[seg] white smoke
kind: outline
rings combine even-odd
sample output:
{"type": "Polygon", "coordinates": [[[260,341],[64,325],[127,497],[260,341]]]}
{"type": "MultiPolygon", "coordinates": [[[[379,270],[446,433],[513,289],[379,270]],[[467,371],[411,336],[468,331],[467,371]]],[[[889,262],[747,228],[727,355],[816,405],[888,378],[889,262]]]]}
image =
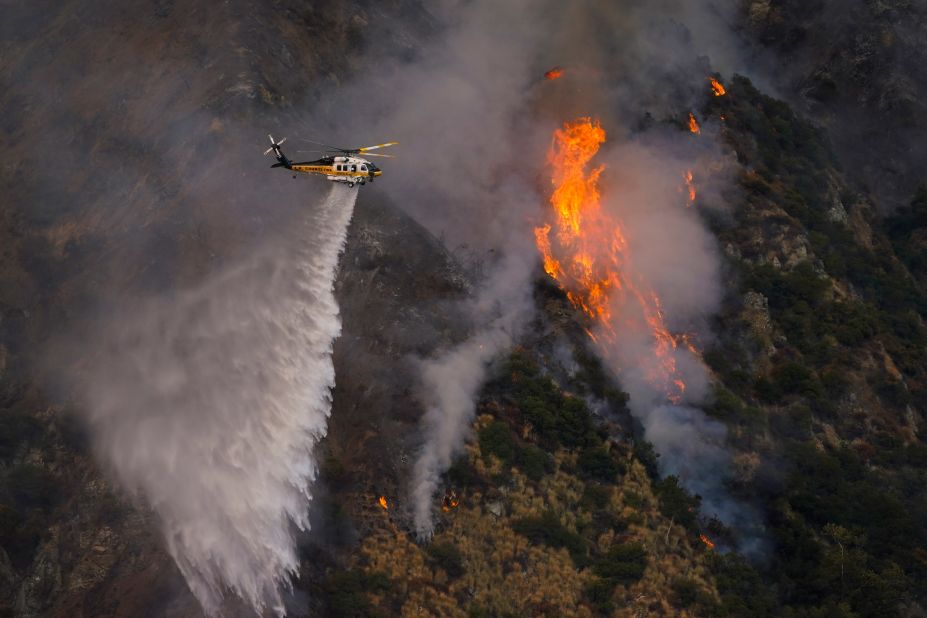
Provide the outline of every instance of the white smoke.
{"type": "Polygon", "coordinates": [[[422,384],[427,410],[422,420],[425,442],[414,469],[412,487],[414,522],[417,536],[421,539],[431,538],[434,528],[433,515],[434,497],[439,488],[440,478],[461,451],[475,414],[477,395],[483,384],[488,364],[496,357],[510,347],[532,310],[530,298],[530,279],[535,260],[524,258],[525,253],[512,253],[477,293],[472,310],[479,320],[479,327],[470,338],[439,356],[422,363],[422,384]]]}
{"type": "MultiPolygon", "coordinates": [[[[667,325],[673,332],[693,334],[703,345],[711,341],[710,318],[719,308],[721,297],[721,262],[716,241],[701,222],[698,211],[702,204],[686,206],[687,197],[681,189],[683,172],[699,157],[703,159],[696,169],[695,182],[705,188],[709,180],[707,169],[725,170],[723,154],[701,144],[686,133],[676,131],[648,139],[631,139],[606,148],[603,157],[606,165],[603,207],[621,225],[628,242],[628,257],[622,277],[632,281],[642,281],[658,295],[667,325]]],[[[700,407],[710,398],[710,375],[704,363],[684,345],[668,352],[686,389],[676,405],[669,403],[665,385],[652,377],[662,361],[656,354],[652,332],[635,303],[623,302],[615,295],[612,309],[618,324],[613,345],[599,347],[603,357],[620,378],[621,384],[630,396],[629,407],[644,429],[644,435],[660,455],[660,473],[678,476],[683,486],[702,497],[702,513],[715,517],[747,536],[755,536],[758,517],[749,507],[732,498],[725,484],[729,476],[731,455],[726,446],[727,428],[720,422],[710,419],[700,407]]],[[[717,177],[710,181],[725,186],[729,179],[717,177]]]]}
{"type": "Polygon", "coordinates": [[[158,514],[168,549],[206,613],[217,614],[228,591],[236,593],[261,614],[266,608],[284,615],[282,595],[298,565],[292,526],[306,530],[310,485],[318,473],[313,447],[325,435],[335,377],[331,356],[333,341],[341,332],[339,310],[333,294],[333,282],[358,191],[335,184],[322,205],[291,226],[284,237],[197,288],[149,304],[107,325],[100,357],[90,379],[87,410],[97,453],[124,486],[148,502],[158,514]]]}

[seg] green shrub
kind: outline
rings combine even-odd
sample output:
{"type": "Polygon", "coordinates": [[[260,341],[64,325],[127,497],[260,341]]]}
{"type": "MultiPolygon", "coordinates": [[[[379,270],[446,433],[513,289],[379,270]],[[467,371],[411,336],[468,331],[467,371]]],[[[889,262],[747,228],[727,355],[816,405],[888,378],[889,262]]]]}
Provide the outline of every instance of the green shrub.
{"type": "Polygon", "coordinates": [[[593,606],[600,614],[610,615],[614,609],[614,604],[612,600],[615,584],[611,581],[597,578],[590,581],[583,590],[583,596],[589,604],[593,606]]]}
{"type": "Polygon", "coordinates": [[[536,482],[541,480],[545,474],[552,472],[554,468],[554,464],[550,456],[541,449],[533,445],[529,445],[518,454],[518,466],[527,477],[536,482]]]}
{"type": "Polygon", "coordinates": [[[331,615],[341,618],[360,618],[376,615],[367,595],[368,592],[384,591],[389,589],[389,581],[384,574],[377,573],[369,575],[359,571],[337,571],[329,576],[326,580],[323,587],[331,615]]]}
{"type": "Polygon", "coordinates": [[[472,487],[480,484],[481,479],[467,457],[465,456],[457,459],[453,462],[446,475],[451,485],[459,488],[472,487]]]}
{"type": "Polygon", "coordinates": [[[503,375],[492,383],[490,390],[500,391],[511,398],[521,413],[523,418],[535,428],[543,445],[552,450],[559,446],[573,448],[594,444],[600,441],[596,434],[592,415],[584,401],[574,397],[565,396],[550,378],[543,375],[535,365],[522,355],[513,353],[506,365],[503,375]]]}
{"type": "Polygon", "coordinates": [[[733,618],[744,616],[763,618],[777,615],[777,606],[775,594],[743,556],[733,553],[722,554],[713,552],[710,556],[712,570],[721,599],[721,606],[718,610],[718,615],[733,618]]]}
{"type": "Polygon", "coordinates": [[[606,554],[596,559],[593,563],[593,571],[598,577],[616,584],[628,584],[638,581],[643,575],[647,565],[647,558],[646,553],[642,545],[638,543],[616,544],[610,547],[606,554]]]}
{"type": "Polygon", "coordinates": [[[678,523],[686,527],[692,527],[696,522],[701,501],[698,496],[693,496],[680,485],[678,477],[674,476],[668,476],[654,484],[654,489],[658,499],[661,513],[665,516],[671,518],[678,523]]]}
{"type": "Polygon", "coordinates": [[[616,477],[619,472],[619,466],[610,453],[603,447],[584,449],[580,454],[577,461],[580,477],[586,479],[593,479],[605,482],[614,482],[616,477]]]}
{"type": "Polygon", "coordinates": [[[559,517],[552,510],[545,510],[540,516],[523,518],[514,522],[512,527],[515,532],[527,538],[534,543],[539,543],[558,548],[566,548],[570,553],[578,567],[585,562],[586,546],[585,541],[577,534],[572,532],[560,523],[559,517]]]}
{"type": "Polygon", "coordinates": [[[608,488],[594,483],[587,483],[584,488],[583,495],[579,504],[586,510],[592,512],[604,509],[608,504],[611,493],[608,488]]]}
{"type": "Polygon", "coordinates": [[[516,452],[516,445],[508,424],[502,421],[494,420],[488,425],[482,428],[479,432],[479,438],[480,450],[484,457],[491,455],[498,457],[503,463],[507,465],[511,463],[515,456],[516,452]]]}
{"type": "Polygon", "coordinates": [[[426,552],[435,564],[446,572],[449,577],[454,578],[460,577],[465,571],[461,552],[454,544],[447,542],[442,543],[432,543],[426,548],[426,552]]]}
{"type": "Polygon", "coordinates": [[[789,361],[777,366],[773,370],[773,376],[780,391],[786,394],[795,394],[810,397],[816,397],[823,394],[823,389],[815,374],[802,364],[793,361],[789,361]]]}
{"type": "Polygon", "coordinates": [[[676,605],[679,607],[687,608],[696,603],[700,596],[700,590],[696,582],[688,578],[680,577],[675,577],[671,583],[671,587],[676,605]]]}

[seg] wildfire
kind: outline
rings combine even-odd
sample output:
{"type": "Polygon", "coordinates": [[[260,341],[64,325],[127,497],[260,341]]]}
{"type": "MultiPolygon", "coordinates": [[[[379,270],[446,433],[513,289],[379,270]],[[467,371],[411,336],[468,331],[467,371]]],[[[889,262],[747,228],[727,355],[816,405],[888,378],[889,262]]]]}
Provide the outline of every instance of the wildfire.
{"type": "Polygon", "coordinates": [[[666,327],[660,299],[645,283],[628,277],[629,249],[621,224],[601,208],[598,183],[605,166],[591,166],[591,161],[607,138],[598,121],[580,118],[555,131],[548,157],[554,189],[550,200],[555,216],[555,221],[535,228],[536,245],[542,256],[545,271],[558,282],[573,305],[593,319],[599,331],[596,336],[586,330],[594,341],[602,344],[613,343],[619,326],[634,328],[637,319],[650,331],[652,339],[653,360],[643,363],[649,382],[665,391],[670,401],[678,402],[685,388],[684,382],[678,377],[674,352],[679,343],[666,327]],[[612,308],[620,308],[624,324],[619,324],[612,308]]]}
{"type": "Polygon", "coordinates": [[[545,72],[544,75],[545,79],[550,80],[555,80],[560,78],[564,76],[565,71],[561,67],[557,66],[545,72]]]}
{"type": "Polygon", "coordinates": [[[684,180],[687,191],[688,191],[689,205],[693,204],[695,202],[697,195],[697,191],[694,182],[694,176],[692,170],[687,170],[683,175],[684,180]]]}
{"type": "Polygon", "coordinates": [[[460,501],[458,496],[454,490],[446,490],[442,503],[442,511],[447,512],[454,508],[459,506],[460,501]]]}
{"type": "Polygon", "coordinates": [[[724,86],[716,79],[712,77],[708,77],[711,84],[711,88],[714,96],[719,97],[726,95],[726,90],[724,86]]]}
{"type": "Polygon", "coordinates": [[[704,534],[700,534],[699,538],[701,542],[705,545],[708,550],[714,550],[715,544],[711,539],[704,534]]]}
{"type": "Polygon", "coordinates": [[[700,135],[700,127],[698,122],[693,113],[689,112],[689,118],[688,125],[690,132],[696,135],[700,135]]]}
{"type": "Polygon", "coordinates": [[[389,510],[389,505],[386,497],[381,495],[378,500],[379,505],[385,510],[389,510]]]}

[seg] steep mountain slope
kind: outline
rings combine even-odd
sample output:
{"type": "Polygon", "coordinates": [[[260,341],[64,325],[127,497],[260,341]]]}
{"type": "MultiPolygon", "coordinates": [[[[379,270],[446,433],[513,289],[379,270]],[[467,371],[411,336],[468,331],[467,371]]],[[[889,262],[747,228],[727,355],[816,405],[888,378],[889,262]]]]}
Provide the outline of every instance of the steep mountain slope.
{"type": "MultiPolygon", "coordinates": [[[[414,542],[407,496],[411,467],[420,444],[416,360],[462,339],[469,327],[455,302],[471,292],[475,273],[387,199],[379,183],[361,193],[336,287],[345,327],[333,353],[338,382],[312,510],[313,529],[300,537],[301,571],[289,609],[291,615],[513,615],[874,616],[922,614],[927,582],[927,451],[921,435],[927,399],[926,197],[912,196],[925,160],[915,141],[923,133],[922,14],[916,3],[861,3],[836,16],[826,3],[745,2],[749,34],[795,70],[783,76],[784,89],[806,97],[795,108],[761,93],[745,78],[727,79],[728,95],[710,99],[698,117],[723,119],[723,142],[737,156],[738,185],[713,203],[696,203],[726,254],[727,296],[704,361],[712,368],[715,395],[706,412],[727,425],[735,464],[731,493],[761,510],[767,530],[754,563],[708,546],[735,546],[739,533],[698,515],[699,499],[657,473],[656,457],[628,416],[625,395],[588,351],[581,317],[539,271],[535,297],[540,316],[514,352],[493,363],[466,453],[448,472],[438,529],[430,545],[414,542]],[[878,205],[904,205],[887,218],[878,205]]],[[[360,68],[373,41],[399,56],[416,54],[417,38],[434,24],[415,1],[360,2],[321,9],[315,3],[235,1],[209,8],[183,1],[104,5],[75,1],[11,6],[0,24],[0,188],[0,614],[70,616],[201,615],[164,546],[153,513],[126,498],[93,462],[71,391],[49,378],[60,365],[81,366],[82,347],[48,345],[60,332],[88,333],[117,303],[192,286],[276,235],[324,184],[272,174],[258,155],[266,130],[302,122],[304,105],[330,105],[318,97],[360,68]]],[[[228,615],[249,614],[230,601],[228,615]]]]}
{"type": "Polygon", "coordinates": [[[807,2],[787,0],[741,1],[741,28],[771,78],[797,107],[827,128],[843,164],[852,174],[852,186],[873,193],[883,210],[893,210],[908,203],[917,187],[924,182],[923,171],[927,162],[927,30],[927,6],[922,2],[902,0],[873,2],[864,0],[807,2]]]}

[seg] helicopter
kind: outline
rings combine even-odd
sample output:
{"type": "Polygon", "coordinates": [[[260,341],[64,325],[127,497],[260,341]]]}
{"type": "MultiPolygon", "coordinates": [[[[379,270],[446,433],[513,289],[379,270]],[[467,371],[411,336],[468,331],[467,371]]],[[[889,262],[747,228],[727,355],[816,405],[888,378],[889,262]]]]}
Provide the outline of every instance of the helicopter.
{"type": "Polygon", "coordinates": [[[364,185],[382,174],[382,170],[362,156],[367,157],[379,156],[392,159],[392,155],[370,153],[370,151],[399,144],[392,142],[371,146],[348,149],[334,147],[310,140],[303,140],[326,148],[325,151],[312,151],[326,154],[321,159],[305,162],[293,162],[281,151],[281,145],[286,141],[286,137],[277,142],[271,135],[267,135],[273,145],[264,152],[265,156],[273,152],[278,162],[270,167],[275,168],[281,167],[296,172],[323,175],[327,180],[343,183],[353,188],[356,184],[364,185]]]}

